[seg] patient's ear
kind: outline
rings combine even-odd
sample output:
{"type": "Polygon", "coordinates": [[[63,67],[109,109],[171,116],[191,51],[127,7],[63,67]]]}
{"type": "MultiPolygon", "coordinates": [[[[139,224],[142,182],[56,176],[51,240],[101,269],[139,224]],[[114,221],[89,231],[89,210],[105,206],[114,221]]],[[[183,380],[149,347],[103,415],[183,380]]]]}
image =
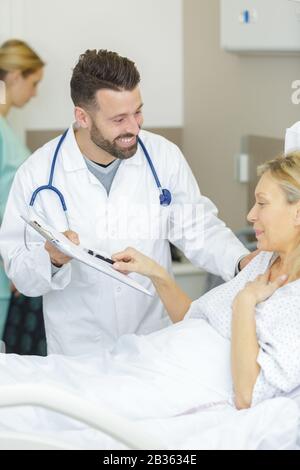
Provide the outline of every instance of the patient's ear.
{"type": "Polygon", "coordinates": [[[295,220],[295,226],[300,226],[300,204],[297,204],[297,210],[295,220]]]}

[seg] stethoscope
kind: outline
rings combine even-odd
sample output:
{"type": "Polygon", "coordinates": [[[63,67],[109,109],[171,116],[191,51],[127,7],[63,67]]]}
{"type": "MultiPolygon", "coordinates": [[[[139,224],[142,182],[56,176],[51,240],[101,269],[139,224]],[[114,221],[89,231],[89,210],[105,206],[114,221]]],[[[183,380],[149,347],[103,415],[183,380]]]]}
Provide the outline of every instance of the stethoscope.
{"type": "MultiPolygon", "coordinates": [[[[67,220],[68,226],[70,229],[67,207],[64,197],[62,193],[58,188],[53,185],[54,173],[57,160],[60,149],[65,139],[69,129],[67,129],[63,134],[60,139],[55,150],[51,166],[50,174],[48,184],[38,187],[33,193],[29,205],[30,209],[32,209],[34,205],[37,195],[44,190],[49,190],[53,191],[57,195],[59,199],[67,220]]],[[[159,200],[161,206],[169,206],[171,202],[172,198],[170,191],[167,189],[163,189],[155,169],[149,154],[142,140],[138,136],[138,142],[141,147],[149,165],[159,192],[159,200]]]]}

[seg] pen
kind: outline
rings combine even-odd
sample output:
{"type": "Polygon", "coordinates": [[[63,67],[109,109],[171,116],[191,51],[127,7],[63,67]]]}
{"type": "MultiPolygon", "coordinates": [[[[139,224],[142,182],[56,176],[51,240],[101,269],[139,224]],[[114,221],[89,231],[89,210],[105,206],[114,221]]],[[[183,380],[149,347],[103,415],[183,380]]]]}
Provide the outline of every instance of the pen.
{"type": "Polygon", "coordinates": [[[97,253],[92,250],[84,248],[84,251],[91,255],[92,256],[102,260],[110,264],[114,264],[114,261],[109,258],[107,258],[97,253]]]}

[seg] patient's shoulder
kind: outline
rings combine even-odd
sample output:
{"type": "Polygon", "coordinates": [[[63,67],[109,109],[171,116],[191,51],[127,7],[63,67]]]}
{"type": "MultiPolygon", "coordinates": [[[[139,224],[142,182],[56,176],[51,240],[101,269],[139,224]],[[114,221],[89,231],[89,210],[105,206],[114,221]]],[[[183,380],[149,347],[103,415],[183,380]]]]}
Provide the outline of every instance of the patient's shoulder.
{"type": "Polygon", "coordinates": [[[260,251],[248,264],[241,272],[240,274],[248,275],[249,277],[250,273],[260,275],[258,274],[262,274],[267,270],[274,255],[274,252],[260,251]]]}

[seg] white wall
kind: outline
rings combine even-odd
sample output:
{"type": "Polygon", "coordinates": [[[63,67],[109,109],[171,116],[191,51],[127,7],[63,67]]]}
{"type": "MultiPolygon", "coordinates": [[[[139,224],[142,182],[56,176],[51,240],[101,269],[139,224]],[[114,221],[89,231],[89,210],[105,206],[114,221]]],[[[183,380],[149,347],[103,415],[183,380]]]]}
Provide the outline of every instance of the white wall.
{"type": "MultiPolygon", "coordinates": [[[[300,118],[300,106],[292,103],[292,82],[300,78],[300,65],[299,56],[281,55],[240,55],[224,52],[220,47],[220,0],[184,0],[185,120],[183,140],[183,150],[189,161],[203,193],[212,199],[219,209],[221,218],[235,231],[246,225],[246,216],[248,204],[248,185],[234,181],[234,166],[235,156],[241,151],[241,138],[246,135],[254,135],[283,138],[287,127],[300,118]],[[197,43],[197,53],[193,47],[197,43]]],[[[251,1],[247,0],[247,4],[251,5],[251,1]]]]}
{"type": "MultiPolygon", "coordinates": [[[[88,48],[106,48],[127,56],[136,62],[142,77],[141,86],[144,100],[145,126],[152,127],[175,127],[183,125],[183,42],[182,19],[182,0],[86,0],[82,1],[76,0],[0,0],[0,42],[10,37],[19,37],[29,42],[47,63],[44,80],[40,86],[39,96],[30,103],[22,113],[22,119],[27,129],[54,129],[67,127],[73,118],[73,108],[69,93],[69,83],[72,69],[81,53],[88,48]]],[[[14,120],[19,121],[18,113],[14,113],[14,120]]]]}

